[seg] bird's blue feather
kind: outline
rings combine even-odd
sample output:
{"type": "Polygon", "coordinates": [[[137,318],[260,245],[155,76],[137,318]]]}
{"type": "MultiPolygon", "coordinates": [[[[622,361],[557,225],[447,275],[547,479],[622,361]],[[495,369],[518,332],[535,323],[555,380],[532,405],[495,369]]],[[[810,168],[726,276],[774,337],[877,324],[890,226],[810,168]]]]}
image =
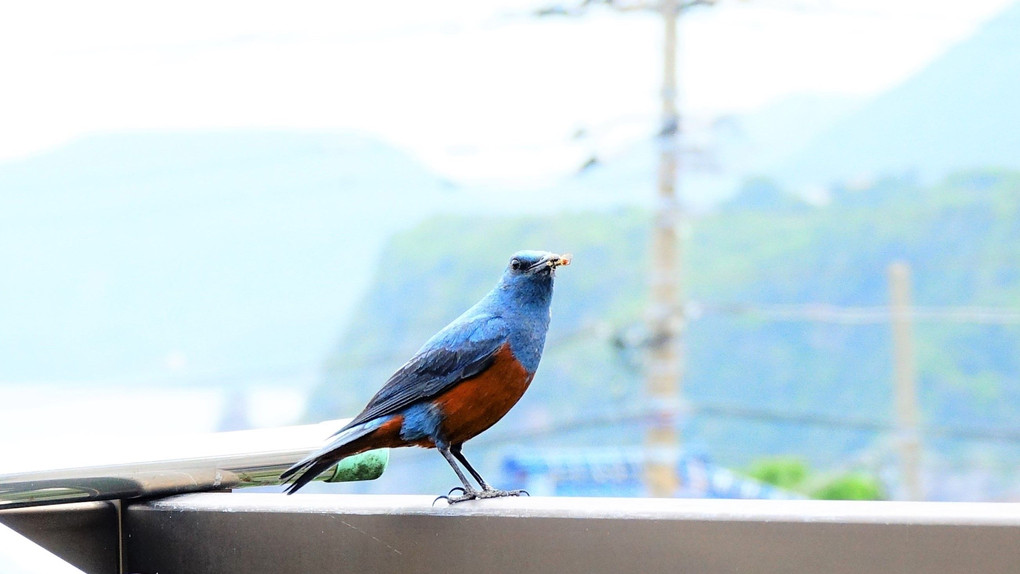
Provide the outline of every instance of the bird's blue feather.
{"type": "Polygon", "coordinates": [[[438,411],[431,402],[420,402],[412,405],[403,410],[403,420],[400,432],[401,438],[408,441],[415,441],[423,439],[430,439],[435,440],[440,435],[439,428],[442,421],[442,413],[438,411]]]}

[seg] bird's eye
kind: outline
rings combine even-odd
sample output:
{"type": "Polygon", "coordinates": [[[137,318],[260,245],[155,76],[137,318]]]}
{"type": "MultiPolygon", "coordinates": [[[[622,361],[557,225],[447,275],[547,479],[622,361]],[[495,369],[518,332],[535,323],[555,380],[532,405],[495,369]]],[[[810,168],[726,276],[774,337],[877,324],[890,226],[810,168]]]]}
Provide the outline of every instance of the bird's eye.
{"type": "Polygon", "coordinates": [[[511,268],[514,270],[519,270],[521,267],[521,262],[517,259],[513,259],[511,262],[511,268]]]}

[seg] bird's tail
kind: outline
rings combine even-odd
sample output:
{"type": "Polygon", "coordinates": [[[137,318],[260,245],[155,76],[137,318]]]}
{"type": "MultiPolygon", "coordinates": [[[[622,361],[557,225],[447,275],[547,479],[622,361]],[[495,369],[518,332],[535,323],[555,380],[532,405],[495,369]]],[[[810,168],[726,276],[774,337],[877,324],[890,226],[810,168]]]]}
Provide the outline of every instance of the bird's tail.
{"type": "Polygon", "coordinates": [[[361,440],[377,430],[384,422],[377,419],[343,429],[334,435],[329,443],[324,447],[295,464],[281,474],[280,478],[286,483],[290,483],[286,491],[288,495],[294,493],[327,469],[342,459],[373,448],[361,440]]]}

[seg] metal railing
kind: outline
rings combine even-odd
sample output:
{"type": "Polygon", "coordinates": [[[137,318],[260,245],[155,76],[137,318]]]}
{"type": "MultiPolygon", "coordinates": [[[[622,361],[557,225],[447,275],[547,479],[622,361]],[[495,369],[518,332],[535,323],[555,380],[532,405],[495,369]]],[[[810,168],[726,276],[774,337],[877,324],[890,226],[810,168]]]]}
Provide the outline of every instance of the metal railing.
{"type": "MultiPolygon", "coordinates": [[[[173,493],[278,483],[279,472],[318,446],[342,421],[304,427],[228,433],[146,447],[134,453],[135,463],[104,460],[101,466],[0,476],[0,522],[53,552],[86,574],[268,572],[280,574],[344,571],[377,572],[554,572],[558,574],[615,572],[782,573],[799,572],[854,573],[895,572],[904,574],[1020,572],[1020,503],[850,502],[798,500],[731,500],[520,497],[469,502],[451,506],[424,496],[335,495],[227,492],[173,493]]],[[[385,468],[385,454],[379,453],[327,475],[330,479],[371,479],[385,468]]]]}
{"type": "MultiPolygon", "coordinates": [[[[6,541],[0,549],[0,570],[28,561],[41,566],[28,572],[59,572],[53,564],[66,560],[68,572],[115,574],[124,571],[122,552],[127,545],[122,523],[123,511],[132,501],[164,497],[177,494],[280,484],[280,473],[321,446],[326,438],[347,421],[328,421],[320,424],[235,432],[152,437],[129,434],[106,441],[71,436],[57,444],[39,446],[39,455],[27,461],[5,456],[4,468],[20,468],[20,472],[0,475],[0,539],[6,541]],[[88,465],[61,469],[58,465],[89,461],[88,465]]],[[[381,450],[350,457],[319,475],[316,480],[335,482],[374,479],[381,475],[387,464],[389,451],[381,450]]]]}
{"type": "Polygon", "coordinates": [[[122,528],[130,540],[124,551],[126,572],[271,572],[281,574],[348,571],[356,572],[617,573],[835,573],[1015,573],[1020,571],[1020,504],[811,501],[584,498],[506,498],[449,505],[420,496],[328,495],[281,496],[274,493],[193,494],[130,505],[125,511],[122,528]]]}
{"type": "MultiPolygon", "coordinates": [[[[107,500],[125,500],[185,493],[279,484],[280,472],[321,446],[325,438],[347,421],[328,421],[320,424],[177,437],[137,442],[128,437],[104,454],[95,454],[101,463],[87,467],[40,469],[0,476],[0,510],[47,504],[107,500]]],[[[337,482],[374,479],[381,475],[388,461],[388,450],[379,450],[348,458],[319,476],[318,480],[337,482]]],[[[50,460],[62,461],[58,450],[50,460]]]]}

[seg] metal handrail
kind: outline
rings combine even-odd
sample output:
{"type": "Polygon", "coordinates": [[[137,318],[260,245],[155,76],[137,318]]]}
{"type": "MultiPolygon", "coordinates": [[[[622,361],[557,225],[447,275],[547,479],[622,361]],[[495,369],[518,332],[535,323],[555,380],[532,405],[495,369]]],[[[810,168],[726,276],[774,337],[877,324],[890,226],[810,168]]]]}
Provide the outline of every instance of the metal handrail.
{"type": "MultiPolygon", "coordinates": [[[[321,446],[325,438],[347,421],[339,420],[310,425],[195,435],[190,437],[167,437],[163,440],[124,440],[95,465],[72,468],[37,469],[0,476],[0,509],[75,502],[155,497],[184,493],[280,484],[279,473],[321,446]]],[[[318,476],[317,480],[332,482],[370,480],[380,477],[388,462],[388,450],[378,450],[347,458],[318,476]]]]}

